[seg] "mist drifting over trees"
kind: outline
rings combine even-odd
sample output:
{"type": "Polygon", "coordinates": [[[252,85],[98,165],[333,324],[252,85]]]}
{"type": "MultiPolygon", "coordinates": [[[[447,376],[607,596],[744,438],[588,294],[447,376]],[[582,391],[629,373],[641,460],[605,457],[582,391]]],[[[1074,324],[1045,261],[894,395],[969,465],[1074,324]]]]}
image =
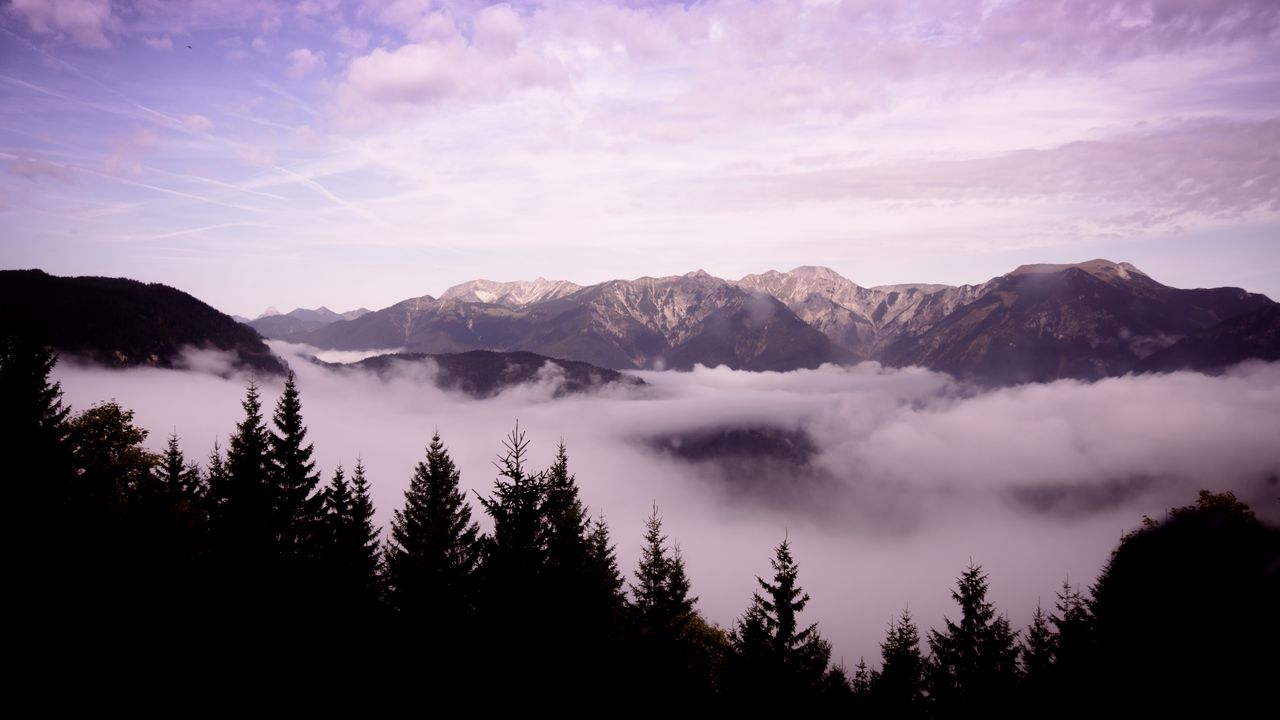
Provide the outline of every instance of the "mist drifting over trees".
{"type": "MultiPolygon", "coordinates": [[[[1022,628],[988,596],[992,579],[978,558],[955,571],[951,611],[934,628],[919,627],[907,606],[884,629],[880,657],[835,658],[811,605],[803,551],[788,537],[778,538],[730,626],[710,621],[700,607],[697,580],[658,503],[642,527],[619,528],[583,501],[568,442],[561,442],[549,466],[534,466],[526,430],[517,424],[495,448],[491,489],[467,496],[443,432],[423,437],[421,457],[384,533],[377,528],[365,459],[321,477],[306,423],[306,399],[292,374],[272,408],[252,381],[244,388],[239,421],[199,465],[183,453],[176,429],[160,453],[150,451],[133,411],[112,400],[82,409],[69,408],[51,374],[55,361],[45,349],[11,337],[0,352],[0,389],[5,400],[4,434],[20,478],[18,538],[38,533],[42,523],[59,520],[46,552],[18,563],[19,651],[62,673],[117,672],[120,664],[167,677],[183,666],[190,687],[223,676],[228,662],[260,669],[280,665],[288,677],[373,655],[426,688],[483,690],[495,683],[534,693],[535,701],[594,696],[683,699],[703,707],[773,707],[872,717],[955,717],[1058,714],[1104,700],[1136,707],[1196,704],[1230,709],[1260,700],[1276,665],[1265,651],[1276,646],[1280,533],[1230,493],[1201,492],[1198,499],[1125,535],[1096,579],[1064,583],[1022,628]],[[622,532],[643,537],[636,566],[619,563],[614,544],[622,532]],[[1235,632],[1220,631],[1227,614],[1235,632]]],[[[347,698],[371,691],[349,680],[337,694],[347,698]]]]}

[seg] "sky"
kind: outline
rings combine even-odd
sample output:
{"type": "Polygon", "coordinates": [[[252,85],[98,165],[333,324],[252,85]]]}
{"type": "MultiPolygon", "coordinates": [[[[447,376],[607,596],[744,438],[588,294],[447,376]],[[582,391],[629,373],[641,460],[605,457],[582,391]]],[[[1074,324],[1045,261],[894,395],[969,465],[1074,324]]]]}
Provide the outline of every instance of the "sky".
{"type": "Polygon", "coordinates": [[[975,283],[1030,262],[1129,261],[1165,284],[1181,287],[1239,286],[1280,299],[1280,5],[1273,0],[919,0],[739,0],[674,3],[610,0],[501,3],[420,0],[2,0],[0,15],[0,267],[128,277],[176,286],[226,312],[254,316],[267,307],[377,308],[469,280],[566,279],[580,283],[702,270],[727,278],[803,265],[824,265],[865,286],[902,282],[975,283]]]}
{"type": "MultiPolygon", "coordinates": [[[[886,369],[875,363],[773,374],[701,368],[685,373],[642,372],[648,387],[552,399],[558,380],[550,371],[540,383],[513,388],[492,399],[477,400],[435,388],[431,366],[403,364],[383,378],[354,368],[336,373],[302,359],[314,349],[272,342],[296,371],[303,413],[319,470],[327,481],[337,466],[364,459],[380,526],[388,524],[434,431],[438,431],[457,464],[476,519],[492,529],[476,498],[491,496],[496,473],[492,462],[515,422],[528,434],[531,468],[547,467],[563,439],[585,503],[608,522],[622,569],[630,579],[639,559],[645,520],[656,503],[667,535],[680,545],[700,611],[726,628],[748,607],[757,575],[769,577],[771,548],[788,537],[800,568],[799,583],[813,598],[802,616],[834,644],[835,659],[852,668],[861,656],[877,666],[885,629],[893,616],[908,606],[923,630],[957,615],[949,590],[970,560],[989,572],[992,598],[1017,628],[1026,627],[1038,601],[1048,608],[1064,579],[1084,589],[1091,585],[1123,532],[1195,500],[1197,490],[1233,491],[1269,522],[1280,520],[1276,491],[1280,470],[1280,363],[1243,365],[1218,376],[1182,373],[1038,384],[978,392],[946,375],[918,368],[886,369]],[[690,462],[654,449],[652,439],[722,432],[726,428],[771,428],[808,436],[814,454],[803,464],[762,460],[690,462]]],[[[152,432],[145,444],[161,452],[170,433],[177,432],[188,459],[204,463],[216,441],[224,448],[242,414],[245,381],[213,353],[202,353],[189,371],[143,368],[112,370],[61,360],[53,375],[76,412],[112,398],[136,412],[135,423],[152,432]]],[[[282,380],[264,379],[261,392],[268,417],[280,394],[282,380]]]]}

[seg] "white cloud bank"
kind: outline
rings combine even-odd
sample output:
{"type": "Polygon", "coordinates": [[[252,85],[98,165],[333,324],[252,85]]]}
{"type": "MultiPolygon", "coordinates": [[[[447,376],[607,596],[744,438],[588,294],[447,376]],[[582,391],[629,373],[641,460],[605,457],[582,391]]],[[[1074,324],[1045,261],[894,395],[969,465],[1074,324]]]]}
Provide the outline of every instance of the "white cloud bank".
{"type": "MultiPolygon", "coordinates": [[[[1083,585],[1091,582],[1121,533],[1147,515],[1190,502],[1198,489],[1234,490],[1274,522],[1280,456],[1280,364],[1245,365],[1217,378],[1191,374],[1119,378],[1091,384],[1061,382],[978,393],[942,375],[917,369],[886,370],[871,362],[853,368],[754,374],[721,369],[642,374],[650,387],[641,392],[550,399],[554,378],[480,402],[431,387],[429,369],[409,370],[384,380],[362,372],[334,373],[291,357],[301,388],[304,414],[323,475],[362,456],[371,475],[379,523],[387,523],[433,430],[438,428],[462,472],[464,487],[488,495],[495,475],[490,463],[516,419],[529,433],[535,467],[550,463],[557,440],[564,439],[586,503],[609,520],[624,570],[635,568],[645,515],[655,500],[684,553],[701,609],[714,621],[728,625],[747,605],[756,574],[767,574],[770,549],[789,532],[812,603],[807,610],[850,667],[862,656],[875,661],[890,616],[908,603],[922,626],[939,625],[944,613],[955,615],[947,591],[970,558],[990,571],[993,596],[1016,624],[1025,624],[1038,599],[1047,603],[1064,576],[1083,585]],[[651,450],[644,437],[722,427],[774,427],[807,433],[817,451],[805,468],[783,463],[691,464],[651,450]]],[[[245,382],[204,373],[145,369],[110,371],[63,363],[55,370],[67,400],[78,410],[111,397],[134,410],[157,450],[175,428],[190,458],[204,460],[215,439],[225,443],[240,415],[245,382]]],[[[262,388],[268,416],[280,389],[277,382],[262,388]]]]}

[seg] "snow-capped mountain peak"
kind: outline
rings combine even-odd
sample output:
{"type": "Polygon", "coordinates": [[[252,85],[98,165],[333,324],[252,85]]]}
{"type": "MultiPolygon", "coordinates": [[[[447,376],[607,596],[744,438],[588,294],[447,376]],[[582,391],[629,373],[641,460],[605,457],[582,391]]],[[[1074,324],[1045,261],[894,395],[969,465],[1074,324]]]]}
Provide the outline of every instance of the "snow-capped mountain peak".
{"type": "Polygon", "coordinates": [[[550,280],[540,277],[532,281],[497,282],[483,279],[478,279],[450,287],[440,296],[440,300],[467,303],[497,304],[515,309],[526,307],[535,303],[566,296],[582,288],[577,284],[562,280],[550,280]]]}

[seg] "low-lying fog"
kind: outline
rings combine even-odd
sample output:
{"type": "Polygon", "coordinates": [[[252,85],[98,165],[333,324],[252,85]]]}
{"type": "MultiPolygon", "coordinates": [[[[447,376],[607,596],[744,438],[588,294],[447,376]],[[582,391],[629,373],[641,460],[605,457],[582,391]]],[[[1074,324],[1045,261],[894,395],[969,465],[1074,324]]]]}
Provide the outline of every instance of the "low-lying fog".
{"type": "MultiPolygon", "coordinates": [[[[645,518],[656,501],[668,532],[681,546],[702,612],[727,628],[747,606],[758,574],[768,577],[771,548],[789,534],[811,602],[805,613],[835,645],[835,659],[853,667],[861,656],[878,665],[879,643],[892,616],[908,605],[923,630],[957,614],[949,595],[954,579],[971,559],[989,572],[993,598],[1017,626],[1025,626],[1038,600],[1048,607],[1063,578],[1088,586],[1123,532],[1174,505],[1191,503],[1199,489],[1233,490],[1273,523],[1280,512],[1280,364],[1247,364],[1216,378],[1188,373],[979,391],[924,369],[886,370],[875,364],[784,373],[752,373],[700,368],[690,373],[639,373],[650,386],[639,391],[615,390],[551,400],[555,378],[480,401],[434,388],[429,369],[415,365],[384,379],[359,371],[334,372],[301,360],[296,346],[275,345],[297,372],[307,426],[325,481],[339,462],[349,467],[362,456],[372,481],[379,522],[386,525],[433,430],[438,428],[469,489],[488,495],[495,475],[491,462],[517,419],[531,441],[534,466],[545,467],[563,437],[586,504],[609,521],[623,570],[635,569],[645,518]]],[[[219,377],[217,357],[204,356],[188,371],[145,369],[114,371],[61,362],[54,374],[75,411],[111,398],[136,411],[136,422],[152,432],[147,444],[158,451],[175,428],[190,459],[203,462],[217,439],[223,446],[242,414],[245,377],[219,377]]],[[[268,418],[281,388],[277,381],[262,387],[268,418]]],[[[473,513],[486,524],[473,495],[473,513]]]]}

